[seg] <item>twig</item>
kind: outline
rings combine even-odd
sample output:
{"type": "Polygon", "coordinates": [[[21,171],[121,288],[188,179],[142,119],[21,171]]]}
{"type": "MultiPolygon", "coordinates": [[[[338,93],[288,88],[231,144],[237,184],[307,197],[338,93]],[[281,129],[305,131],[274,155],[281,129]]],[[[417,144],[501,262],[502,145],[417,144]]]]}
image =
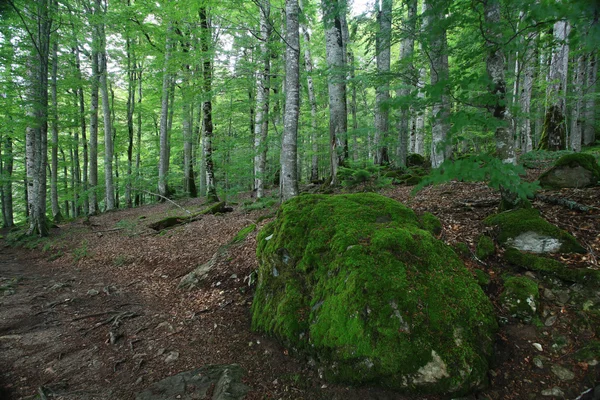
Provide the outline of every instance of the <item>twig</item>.
{"type": "Polygon", "coordinates": [[[192,213],[192,212],[184,208],[172,200],[167,197],[163,196],[159,194],[155,193],[145,190],[142,189],[141,191],[146,193],[150,195],[157,196],[173,204],[179,208],[183,210],[187,213],[191,215],[192,213]]]}
{"type": "Polygon", "coordinates": [[[116,372],[117,366],[120,364],[124,363],[126,360],[126,358],[125,358],[115,361],[113,368],[113,371],[116,372]]]}
{"type": "Polygon", "coordinates": [[[105,230],[95,231],[91,231],[94,233],[101,233],[117,231],[123,230],[125,228],[120,227],[118,228],[114,228],[105,230]]]}
{"type": "Polygon", "coordinates": [[[71,322],[73,322],[84,319],[101,316],[108,314],[115,314],[120,313],[117,311],[107,311],[103,312],[95,313],[77,317],[72,319],[71,322]]]}
{"type": "Polygon", "coordinates": [[[89,332],[102,326],[105,325],[112,323],[113,325],[114,326],[120,324],[121,320],[128,318],[134,318],[139,316],[141,315],[133,312],[124,312],[118,314],[103,321],[98,323],[84,332],[84,335],[89,332]]]}
{"type": "Polygon", "coordinates": [[[535,194],[535,199],[548,203],[553,204],[561,205],[570,209],[584,212],[588,212],[592,209],[598,210],[598,208],[581,204],[569,199],[565,198],[560,198],[551,196],[547,196],[539,194],[535,194]]]}

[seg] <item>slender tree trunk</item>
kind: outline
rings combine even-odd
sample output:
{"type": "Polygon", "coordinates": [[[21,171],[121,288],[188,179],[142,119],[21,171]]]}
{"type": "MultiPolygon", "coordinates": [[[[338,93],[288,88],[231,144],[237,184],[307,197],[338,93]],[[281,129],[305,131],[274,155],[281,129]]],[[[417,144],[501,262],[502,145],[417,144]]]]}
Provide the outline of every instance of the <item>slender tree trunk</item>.
{"type": "MultiPolygon", "coordinates": [[[[138,93],[137,120],[137,137],[136,144],[137,142],[136,155],[135,169],[136,181],[137,185],[141,185],[140,179],[141,173],[141,158],[142,136],[142,101],[143,89],[142,85],[143,81],[143,68],[141,62],[137,66],[137,77],[138,83],[137,87],[138,93]]],[[[142,205],[142,192],[138,189],[136,193],[134,204],[138,206],[142,205]]]]}
{"type": "Polygon", "coordinates": [[[205,6],[199,9],[201,32],[201,49],[204,56],[203,67],[203,78],[204,100],[202,105],[203,125],[203,141],[206,175],[206,194],[208,202],[216,202],[218,200],[214,170],[212,148],[213,129],[212,114],[212,57],[210,51],[212,44],[212,38],[211,31],[208,20],[208,12],[205,6]]]}
{"type": "Polygon", "coordinates": [[[50,37],[52,29],[52,22],[49,11],[52,2],[45,0],[37,0],[32,6],[34,15],[30,16],[37,22],[32,51],[27,61],[28,81],[28,90],[27,96],[29,103],[26,113],[29,118],[29,125],[26,131],[26,147],[29,221],[28,235],[46,236],[49,232],[46,217],[47,139],[48,131],[48,75],[50,44],[50,37]]]}
{"type": "Polygon", "coordinates": [[[546,111],[539,148],[547,150],[562,150],[566,148],[566,99],[569,53],[569,46],[567,42],[570,30],[570,26],[567,20],[555,22],[553,31],[554,39],[556,43],[553,51],[549,70],[548,79],[549,84],[546,95],[547,103],[546,111]]]}
{"type": "Polygon", "coordinates": [[[375,115],[375,130],[374,139],[376,149],[374,163],[378,165],[389,164],[389,158],[387,140],[389,125],[389,111],[386,104],[389,100],[389,86],[388,79],[390,67],[391,30],[392,14],[392,0],[377,0],[377,19],[379,27],[376,37],[377,69],[379,81],[376,88],[375,115]]]}
{"type": "Polygon", "coordinates": [[[76,42],[72,50],[74,55],[76,68],[75,71],[78,84],[76,91],[79,107],[79,122],[81,133],[81,138],[83,150],[83,166],[81,174],[82,180],[82,188],[84,193],[83,198],[83,209],[84,215],[89,215],[90,211],[90,204],[89,206],[90,199],[87,193],[88,189],[88,146],[86,128],[86,120],[85,103],[80,59],[78,43],[76,42]]]}
{"type": "Polygon", "coordinates": [[[51,90],[52,113],[51,126],[52,137],[51,138],[51,203],[53,219],[55,223],[60,223],[62,219],[58,197],[58,112],[57,89],[58,59],[58,40],[55,36],[52,51],[51,90]]]}
{"type": "MultiPolygon", "coordinates": [[[[406,167],[406,161],[409,151],[409,136],[414,137],[411,133],[410,125],[411,117],[410,108],[405,99],[407,99],[414,87],[414,83],[418,78],[415,73],[415,68],[412,60],[414,49],[414,41],[416,25],[417,0],[409,0],[407,3],[407,11],[406,18],[403,22],[404,32],[404,37],[401,42],[400,59],[400,63],[404,68],[406,77],[401,83],[401,87],[396,91],[397,96],[402,102],[399,112],[397,125],[398,135],[398,145],[396,155],[398,166],[402,167],[406,167]]],[[[414,139],[412,147],[414,150],[414,139]]]]}
{"type": "Polygon", "coordinates": [[[425,0],[424,7],[428,15],[424,19],[424,31],[429,32],[430,40],[429,46],[430,72],[430,81],[432,86],[439,88],[440,95],[434,102],[432,108],[432,141],[431,156],[432,166],[435,168],[439,167],[444,160],[450,158],[452,149],[448,141],[450,106],[447,83],[449,75],[446,32],[444,27],[445,11],[445,7],[441,7],[448,3],[444,0],[442,3],[431,0],[425,0]]]}
{"type": "Polygon", "coordinates": [[[299,59],[300,53],[299,30],[299,11],[298,0],[286,0],[286,19],[287,23],[286,34],[285,92],[286,96],[285,104],[284,125],[284,130],[282,138],[281,163],[281,197],[283,201],[287,200],[298,195],[297,156],[297,143],[299,108],[299,59]]]}
{"type": "Polygon", "coordinates": [[[526,153],[532,150],[533,146],[532,135],[531,110],[531,104],[535,74],[536,56],[537,33],[529,33],[527,37],[526,49],[522,61],[522,83],[520,87],[519,99],[520,109],[520,115],[517,121],[520,133],[520,145],[522,153],[526,153]]]}
{"type": "Polygon", "coordinates": [[[164,56],[163,76],[162,85],[161,115],[160,120],[160,137],[158,175],[158,193],[162,196],[161,201],[170,194],[169,193],[167,178],[169,166],[169,158],[170,160],[168,137],[169,132],[168,125],[170,88],[171,78],[169,71],[169,62],[171,50],[171,37],[173,28],[170,22],[167,29],[166,46],[164,56]]]}
{"type": "Polygon", "coordinates": [[[130,38],[128,33],[126,33],[126,49],[127,63],[128,85],[127,110],[128,145],[127,150],[127,170],[125,194],[125,201],[127,209],[133,206],[132,184],[133,178],[133,158],[134,136],[134,122],[135,104],[136,82],[136,61],[131,38],[130,38]]]}
{"type": "MultiPolygon", "coordinates": [[[[303,21],[300,25],[304,41],[304,57],[305,69],[307,77],[307,85],[308,97],[311,110],[311,127],[310,140],[312,147],[310,181],[315,182],[319,180],[318,161],[318,134],[317,111],[317,105],[313,77],[313,63],[310,45],[310,36],[307,25],[307,17],[305,14],[303,21]]],[[[304,13],[304,1],[300,2],[301,11],[304,13]]]]}
{"type": "MultiPolygon", "coordinates": [[[[100,76],[99,67],[99,37],[97,29],[93,27],[92,32],[91,67],[92,73],[91,78],[90,117],[89,170],[89,214],[94,215],[98,213],[98,202],[97,198],[98,184],[98,117],[100,76]]],[[[88,18],[92,19],[94,18],[91,14],[88,18]]]]}
{"type": "Polygon", "coordinates": [[[590,145],[595,142],[596,136],[595,127],[596,117],[595,100],[597,72],[597,50],[588,54],[588,61],[586,65],[586,84],[585,86],[588,94],[586,98],[585,103],[583,134],[583,141],[584,145],[590,145]]]}
{"type": "Polygon", "coordinates": [[[325,29],[326,55],[326,60],[329,71],[328,76],[329,110],[330,141],[331,185],[337,184],[337,174],[338,166],[343,163],[343,142],[344,138],[347,133],[347,122],[345,68],[345,60],[340,13],[346,9],[345,5],[345,0],[322,0],[323,18],[325,29]]]}
{"type": "Polygon", "coordinates": [[[2,166],[0,175],[3,179],[1,197],[2,204],[3,224],[4,229],[14,226],[13,196],[12,195],[13,161],[13,142],[10,135],[6,135],[2,140],[3,152],[1,162],[2,166]]]}
{"type": "MultiPolygon", "coordinates": [[[[66,155],[62,147],[61,146],[60,151],[62,157],[63,165],[63,190],[68,193],[69,182],[69,178],[66,155]]],[[[70,166],[71,172],[71,187],[74,189],[75,182],[74,177],[74,158],[73,147],[77,147],[70,143],[69,145],[69,149],[71,160],[70,166]]],[[[69,209],[73,210],[73,215],[75,218],[75,211],[77,206],[75,197],[69,205],[68,197],[66,197],[64,202],[65,210],[65,214],[66,218],[69,218],[69,209]]],[[[69,135],[72,139],[72,134],[70,131],[69,135]]]]}
{"type": "Polygon", "coordinates": [[[270,62],[271,54],[269,48],[269,43],[271,32],[270,11],[270,0],[262,0],[257,2],[259,7],[260,23],[260,36],[259,53],[262,57],[259,65],[261,70],[257,71],[256,90],[256,108],[254,128],[254,150],[255,154],[254,161],[254,170],[256,197],[260,198],[264,197],[264,182],[266,171],[267,145],[269,114],[270,71],[270,62]]]}
{"type": "MultiPolygon", "coordinates": [[[[73,201],[74,205],[73,207],[72,216],[75,217],[79,216],[81,209],[79,204],[81,188],[82,187],[81,180],[81,169],[79,157],[79,131],[74,128],[72,151],[73,178],[73,183],[72,187],[73,191],[73,201]]],[[[73,101],[74,108],[77,109],[79,105],[79,99],[78,95],[77,90],[72,93],[74,94],[73,101]]]]}
{"type": "Polygon", "coordinates": [[[584,104],[583,97],[585,77],[586,61],[585,56],[580,49],[579,54],[576,59],[573,72],[572,83],[573,95],[574,99],[571,111],[571,126],[569,138],[570,145],[570,149],[577,152],[581,151],[582,143],[582,127],[583,123],[582,118],[583,117],[582,113],[584,104]]]}

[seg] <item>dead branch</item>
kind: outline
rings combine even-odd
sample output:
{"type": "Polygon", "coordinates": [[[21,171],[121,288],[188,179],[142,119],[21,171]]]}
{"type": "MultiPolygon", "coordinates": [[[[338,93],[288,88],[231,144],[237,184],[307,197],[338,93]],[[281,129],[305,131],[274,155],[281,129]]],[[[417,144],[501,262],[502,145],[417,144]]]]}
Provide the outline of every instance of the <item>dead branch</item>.
{"type": "Polygon", "coordinates": [[[96,317],[101,316],[103,316],[107,314],[117,314],[120,312],[118,311],[107,311],[103,312],[95,313],[77,317],[72,319],[71,322],[73,322],[84,319],[96,317]]]}
{"type": "Polygon", "coordinates": [[[584,205],[576,202],[570,199],[543,195],[539,194],[535,194],[535,200],[539,200],[547,203],[559,205],[569,208],[569,209],[584,212],[588,212],[592,209],[597,209],[599,208],[584,205]]]}

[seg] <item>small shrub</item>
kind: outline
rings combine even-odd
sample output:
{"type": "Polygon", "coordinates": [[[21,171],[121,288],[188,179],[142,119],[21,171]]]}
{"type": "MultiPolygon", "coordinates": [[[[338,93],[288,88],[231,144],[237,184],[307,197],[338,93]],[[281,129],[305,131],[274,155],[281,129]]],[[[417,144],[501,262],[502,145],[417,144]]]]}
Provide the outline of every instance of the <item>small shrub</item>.
{"type": "Polygon", "coordinates": [[[485,260],[487,258],[491,256],[495,253],[495,244],[493,240],[489,236],[485,235],[481,235],[478,240],[476,248],[476,253],[477,257],[481,260],[485,260]]]}
{"type": "Polygon", "coordinates": [[[256,224],[253,224],[241,229],[231,241],[232,244],[239,243],[243,242],[248,236],[251,233],[256,230],[256,224]]]}
{"type": "Polygon", "coordinates": [[[81,245],[77,248],[73,250],[73,255],[74,261],[78,262],[78,261],[89,256],[88,249],[88,245],[87,241],[83,241],[81,245]]]}

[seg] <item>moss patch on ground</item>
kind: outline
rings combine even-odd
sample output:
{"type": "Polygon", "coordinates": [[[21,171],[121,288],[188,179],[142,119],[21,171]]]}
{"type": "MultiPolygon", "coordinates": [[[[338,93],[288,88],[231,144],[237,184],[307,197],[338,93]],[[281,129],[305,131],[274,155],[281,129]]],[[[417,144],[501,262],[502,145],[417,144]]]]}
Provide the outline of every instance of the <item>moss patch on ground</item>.
{"type": "Polygon", "coordinates": [[[600,271],[589,269],[573,269],[554,259],[521,252],[517,249],[509,248],[504,252],[504,258],[511,263],[525,269],[537,272],[569,282],[596,285],[600,284],[600,271]]]}
{"type": "Polygon", "coordinates": [[[485,235],[480,235],[477,242],[476,249],[476,253],[477,257],[481,260],[485,260],[487,258],[491,256],[495,253],[495,244],[493,240],[489,236],[485,235]]]}
{"type": "Polygon", "coordinates": [[[542,236],[558,239],[562,243],[560,247],[559,251],[563,253],[569,253],[574,252],[581,253],[585,253],[586,249],[582,247],[572,235],[550,223],[541,217],[538,210],[531,208],[523,208],[504,212],[490,216],[484,220],[484,224],[498,227],[498,232],[497,239],[500,244],[506,244],[520,235],[529,232],[534,232],[542,236]]]}
{"type": "Polygon", "coordinates": [[[303,195],[282,204],[275,221],[265,227],[258,235],[259,280],[252,308],[252,326],[277,338],[286,345],[315,359],[323,369],[328,379],[353,384],[375,384],[410,392],[447,393],[465,393],[480,387],[485,381],[497,324],[491,303],[451,248],[432,236],[412,210],[394,200],[375,194],[354,194],[337,196],[303,195]]]}
{"type": "Polygon", "coordinates": [[[505,279],[504,284],[504,290],[500,297],[501,304],[508,311],[510,315],[519,319],[525,322],[531,322],[536,314],[539,297],[539,290],[536,282],[526,277],[516,276],[510,276],[505,279]]]}

